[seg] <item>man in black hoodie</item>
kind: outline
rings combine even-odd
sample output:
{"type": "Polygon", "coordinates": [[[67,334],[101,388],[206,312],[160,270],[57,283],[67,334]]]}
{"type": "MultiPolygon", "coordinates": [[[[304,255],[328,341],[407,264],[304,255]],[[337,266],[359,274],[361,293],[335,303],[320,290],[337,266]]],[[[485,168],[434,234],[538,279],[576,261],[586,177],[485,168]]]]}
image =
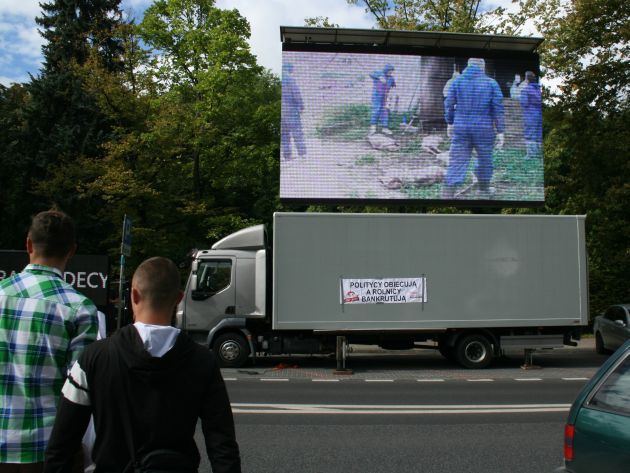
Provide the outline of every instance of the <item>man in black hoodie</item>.
{"type": "Polygon", "coordinates": [[[161,449],[175,450],[191,458],[198,466],[200,458],[194,439],[197,420],[201,419],[207,452],[214,473],[241,473],[240,459],[230,404],[222,377],[211,352],[169,324],[175,307],[182,297],[178,271],[173,262],[165,258],[157,257],[143,261],[133,276],[131,294],[135,323],[120,330],[109,338],[92,344],[83,353],[73,368],[63,389],[61,402],[46,453],[45,473],[71,472],[73,458],[90,418],[94,416],[96,436],[93,452],[96,473],[122,472],[149,452],[161,449]]]}

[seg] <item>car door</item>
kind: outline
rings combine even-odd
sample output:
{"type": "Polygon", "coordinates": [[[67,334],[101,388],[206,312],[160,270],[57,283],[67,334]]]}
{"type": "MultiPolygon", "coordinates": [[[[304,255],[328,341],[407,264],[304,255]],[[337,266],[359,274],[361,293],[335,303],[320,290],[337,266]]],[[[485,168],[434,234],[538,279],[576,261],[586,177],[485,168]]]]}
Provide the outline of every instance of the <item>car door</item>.
{"type": "Polygon", "coordinates": [[[577,414],[575,425],[574,449],[575,457],[569,470],[578,473],[616,473],[627,471],[630,464],[630,400],[630,352],[627,352],[615,366],[605,374],[601,381],[596,385],[577,414]]]}
{"type": "Polygon", "coordinates": [[[612,349],[616,348],[617,344],[615,337],[615,306],[610,306],[612,307],[607,308],[603,315],[599,320],[598,328],[603,340],[604,344],[607,349],[612,349]]]}
{"type": "Polygon", "coordinates": [[[619,348],[627,339],[626,334],[628,330],[628,325],[627,314],[625,308],[621,306],[613,306],[611,312],[613,319],[610,329],[612,342],[610,348],[615,349],[619,348]]]}
{"type": "Polygon", "coordinates": [[[235,258],[224,257],[210,259],[203,259],[198,262],[196,273],[196,283],[193,290],[187,291],[185,303],[185,311],[186,329],[194,331],[209,331],[222,319],[234,314],[236,293],[235,286],[235,258]]]}
{"type": "Polygon", "coordinates": [[[623,321],[626,327],[621,327],[620,332],[620,338],[621,336],[620,345],[621,345],[630,338],[630,314],[627,307],[621,307],[623,314],[623,321]]]}

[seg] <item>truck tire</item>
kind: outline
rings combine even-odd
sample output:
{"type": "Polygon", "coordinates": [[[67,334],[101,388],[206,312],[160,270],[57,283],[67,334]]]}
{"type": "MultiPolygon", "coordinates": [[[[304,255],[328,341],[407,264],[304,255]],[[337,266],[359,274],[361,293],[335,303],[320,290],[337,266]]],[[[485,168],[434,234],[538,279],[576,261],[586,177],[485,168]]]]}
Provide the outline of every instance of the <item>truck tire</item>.
{"type": "Polygon", "coordinates": [[[225,333],[218,336],[213,343],[213,351],[220,367],[230,367],[235,368],[242,367],[246,362],[248,358],[250,350],[246,340],[243,336],[237,333],[225,333]]]}
{"type": "Polygon", "coordinates": [[[604,355],[609,353],[611,352],[607,349],[606,349],[600,332],[596,332],[595,337],[595,347],[596,353],[604,355]]]}
{"type": "Polygon", "coordinates": [[[458,341],[455,348],[455,354],[457,362],[464,367],[470,369],[479,369],[486,368],[492,362],[493,356],[492,346],[488,338],[483,335],[477,334],[463,335],[458,341]]]}

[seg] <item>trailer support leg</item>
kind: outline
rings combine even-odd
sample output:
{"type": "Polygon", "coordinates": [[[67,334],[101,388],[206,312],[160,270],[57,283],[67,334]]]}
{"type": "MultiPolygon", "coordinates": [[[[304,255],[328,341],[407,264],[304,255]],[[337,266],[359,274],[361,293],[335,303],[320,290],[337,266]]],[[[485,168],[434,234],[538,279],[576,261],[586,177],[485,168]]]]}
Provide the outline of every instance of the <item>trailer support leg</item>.
{"type": "Polygon", "coordinates": [[[352,370],[346,367],[346,362],[348,350],[347,347],[347,340],[345,336],[336,336],[336,369],[334,372],[334,374],[346,375],[353,374],[352,370]]]}
{"type": "Polygon", "coordinates": [[[535,365],[534,366],[533,359],[534,349],[529,348],[524,350],[524,363],[521,367],[521,369],[528,370],[535,369],[539,369],[542,367],[535,365]]]}

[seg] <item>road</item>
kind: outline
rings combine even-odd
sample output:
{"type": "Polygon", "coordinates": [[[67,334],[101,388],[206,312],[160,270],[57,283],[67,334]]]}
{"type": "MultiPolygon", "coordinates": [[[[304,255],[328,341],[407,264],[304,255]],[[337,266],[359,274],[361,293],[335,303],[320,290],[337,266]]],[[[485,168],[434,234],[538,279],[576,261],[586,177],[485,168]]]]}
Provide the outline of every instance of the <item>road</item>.
{"type": "MultiPolygon", "coordinates": [[[[384,356],[380,353],[365,353],[351,357],[352,375],[333,375],[334,361],[318,358],[259,360],[257,366],[239,370],[223,370],[233,407],[244,472],[441,472],[487,473],[492,472],[551,472],[561,464],[563,427],[569,406],[579,390],[604,359],[583,348],[541,354],[534,359],[541,369],[522,370],[519,356],[501,360],[491,369],[479,371],[463,370],[441,361],[439,355],[431,353],[412,356],[384,356]]],[[[205,460],[200,471],[210,471],[205,460]]]]}

